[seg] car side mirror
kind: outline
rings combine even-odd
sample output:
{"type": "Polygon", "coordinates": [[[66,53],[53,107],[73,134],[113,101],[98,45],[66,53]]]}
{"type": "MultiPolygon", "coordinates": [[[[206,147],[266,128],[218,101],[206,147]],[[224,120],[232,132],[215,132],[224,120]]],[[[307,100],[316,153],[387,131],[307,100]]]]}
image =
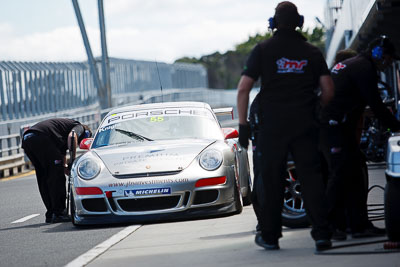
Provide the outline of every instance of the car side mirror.
{"type": "Polygon", "coordinates": [[[222,129],[225,139],[229,139],[238,138],[239,136],[239,135],[238,131],[234,128],[222,128],[222,129]]]}
{"type": "Polygon", "coordinates": [[[80,143],[79,148],[85,150],[89,150],[91,146],[91,145],[93,142],[93,138],[87,138],[83,139],[80,143]]]}

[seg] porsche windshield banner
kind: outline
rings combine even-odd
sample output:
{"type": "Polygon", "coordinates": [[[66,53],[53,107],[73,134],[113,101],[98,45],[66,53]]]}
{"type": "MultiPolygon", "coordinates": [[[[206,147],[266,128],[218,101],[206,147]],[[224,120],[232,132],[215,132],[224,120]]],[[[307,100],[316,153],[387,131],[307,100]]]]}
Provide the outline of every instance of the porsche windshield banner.
{"type": "Polygon", "coordinates": [[[114,124],[129,120],[146,118],[150,118],[156,117],[159,121],[161,116],[198,116],[205,117],[213,119],[212,113],[206,109],[194,108],[168,108],[166,109],[160,109],[146,110],[132,111],[109,115],[103,122],[101,126],[102,128],[106,127],[111,124],[114,124]]]}

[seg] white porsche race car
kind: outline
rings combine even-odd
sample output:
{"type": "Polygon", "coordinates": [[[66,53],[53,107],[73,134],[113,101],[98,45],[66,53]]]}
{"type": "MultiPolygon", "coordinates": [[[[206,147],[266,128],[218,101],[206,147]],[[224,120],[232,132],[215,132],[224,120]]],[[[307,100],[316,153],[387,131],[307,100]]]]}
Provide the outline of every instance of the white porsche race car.
{"type": "Polygon", "coordinates": [[[187,219],[219,215],[241,213],[243,204],[250,204],[251,182],[247,153],[237,142],[238,132],[232,128],[221,128],[216,116],[222,109],[213,111],[208,104],[197,102],[172,102],[129,106],[112,110],[104,118],[93,139],[84,139],[79,147],[90,150],[74,161],[71,171],[71,211],[72,221],[75,225],[116,223],[121,222],[146,222],[164,220],[187,219]]]}

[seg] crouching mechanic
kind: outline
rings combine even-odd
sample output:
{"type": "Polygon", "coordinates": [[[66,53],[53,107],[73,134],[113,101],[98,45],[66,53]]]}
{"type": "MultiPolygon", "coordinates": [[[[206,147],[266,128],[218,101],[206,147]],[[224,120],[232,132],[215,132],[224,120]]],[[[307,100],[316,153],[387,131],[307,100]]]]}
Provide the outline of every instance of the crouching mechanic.
{"type": "Polygon", "coordinates": [[[282,172],[285,170],[288,152],[290,151],[294,159],[302,190],[306,210],[312,224],[311,235],[315,241],[316,249],[321,250],[331,247],[330,233],[326,216],[324,186],[320,166],[320,158],[318,152],[318,131],[315,121],[315,110],[318,99],[315,93],[317,86],[321,87],[321,101],[325,104],[329,101],[333,94],[334,89],[332,80],[325,61],[319,49],[309,44],[303,36],[294,29],[303,25],[303,17],[298,14],[296,6],[287,0],[278,4],[274,17],[270,19],[270,27],[278,29],[271,38],[256,45],[249,57],[239,82],[238,89],[237,103],[239,118],[239,141],[243,147],[248,147],[249,127],[247,120],[247,113],[249,98],[249,93],[255,81],[261,76],[260,103],[260,130],[257,136],[257,150],[260,154],[260,176],[254,186],[259,206],[256,214],[261,232],[256,234],[255,243],[266,249],[279,249],[278,241],[282,234],[282,208],[284,196],[284,176],[282,172]]]}
{"type": "MultiPolygon", "coordinates": [[[[394,59],[398,59],[395,53],[395,47],[388,37],[382,36],[371,42],[366,50],[355,57],[350,58],[336,64],[331,71],[335,87],[335,95],[332,101],[321,111],[321,148],[328,162],[329,168],[329,177],[327,185],[327,194],[330,207],[330,217],[335,218],[339,201],[343,199],[346,204],[348,216],[348,221],[353,237],[367,237],[385,234],[384,229],[377,228],[368,219],[367,202],[368,190],[362,174],[363,160],[360,153],[358,128],[359,122],[367,105],[371,108],[375,116],[387,127],[394,131],[400,131],[400,123],[383,103],[378,90],[378,72],[391,65],[394,59]]],[[[346,229],[338,229],[343,231],[346,229]]]]}
{"type": "Polygon", "coordinates": [[[53,118],[37,123],[23,133],[22,147],[35,168],[39,191],[43,202],[47,210],[45,216],[45,223],[56,223],[70,220],[68,216],[65,216],[66,201],[66,180],[65,175],[69,173],[66,157],[66,150],[71,148],[71,141],[72,131],[75,131],[78,140],[75,139],[75,147],[83,138],[91,137],[92,133],[88,126],[84,125],[77,121],[66,118],[53,118]]]}

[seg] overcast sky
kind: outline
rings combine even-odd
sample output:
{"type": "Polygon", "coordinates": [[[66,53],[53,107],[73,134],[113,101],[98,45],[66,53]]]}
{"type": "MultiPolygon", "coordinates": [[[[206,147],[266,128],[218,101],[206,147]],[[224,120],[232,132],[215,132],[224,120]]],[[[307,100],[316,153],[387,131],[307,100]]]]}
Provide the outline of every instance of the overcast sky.
{"type": "MultiPolygon", "coordinates": [[[[118,0],[104,0],[108,50],[109,56],[130,59],[157,61],[171,63],[178,58],[185,56],[198,57],[218,51],[222,53],[234,48],[236,44],[247,40],[248,36],[267,31],[268,18],[273,16],[276,5],[282,1],[270,0],[118,0]]],[[[0,60],[33,61],[83,61],[87,58],[71,0],[0,0],[1,5],[0,14],[0,60]]],[[[100,40],[98,18],[97,0],[78,0],[89,37],[94,56],[100,56],[100,40]]],[[[323,10],[326,0],[292,0],[297,6],[300,14],[305,15],[305,28],[313,28],[316,24],[315,16],[323,20],[323,10]]]]}

